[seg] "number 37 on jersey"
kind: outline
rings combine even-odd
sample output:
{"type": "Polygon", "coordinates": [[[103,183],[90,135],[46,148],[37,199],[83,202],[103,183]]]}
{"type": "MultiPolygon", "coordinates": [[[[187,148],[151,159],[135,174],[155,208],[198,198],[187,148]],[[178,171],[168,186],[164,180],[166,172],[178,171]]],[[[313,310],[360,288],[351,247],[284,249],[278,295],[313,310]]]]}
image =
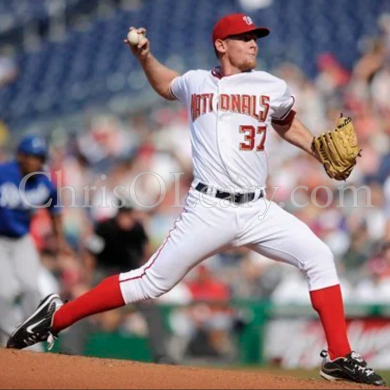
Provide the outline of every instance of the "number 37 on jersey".
{"type": "MultiPolygon", "coordinates": [[[[237,130],[242,136],[242,141],[238,146],[241,151],[255,151],[260,152],[264,151],[265,143],[266,139],[267,127],[265,123],[270,109],[270,97],[263,95],[260,96],[235,94],[231,95],[225,94],[221,94],[218,104],[220,111],[243,114],[254,118],[261,123],[257,126],[245,124],[239,125],[237,130]]],[[[214,94],[193,94],[191,97],[191,114],[193,123],[199,116],[213,111],[213,100],[214,94]]]]}

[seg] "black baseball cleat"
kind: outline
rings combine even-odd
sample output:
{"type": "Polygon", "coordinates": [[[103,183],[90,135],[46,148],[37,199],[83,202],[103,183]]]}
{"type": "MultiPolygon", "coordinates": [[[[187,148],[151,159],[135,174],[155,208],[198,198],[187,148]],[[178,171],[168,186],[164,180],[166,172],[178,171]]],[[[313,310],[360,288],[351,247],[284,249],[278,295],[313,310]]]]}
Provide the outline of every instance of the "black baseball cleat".
{"type": "Polygon", "coordinates": [[[359,354],[352,352],[345,357],[341,357],[330,361],[327,351],[322,351],[321,356],[323,360],[321,367],[320,374],[325,380],[334,381],[344,380],[359,383],[378,386],[385,386],[386,384],[384,380],[370,368],[367,367],[367,364],[359,354]]]}
{"type": "Polygon", "coordinates": [[[58,336],[52,329],[54,314],[64,303],[59,296],[55,294],[51,294],[42,301],[33,315],[20,325],[13,333],[10,337],[7,343],[7,348],[12,349],[23,349],[41,342],[47,341],[49,345],[49,350],[51,350],[58,336]]]}

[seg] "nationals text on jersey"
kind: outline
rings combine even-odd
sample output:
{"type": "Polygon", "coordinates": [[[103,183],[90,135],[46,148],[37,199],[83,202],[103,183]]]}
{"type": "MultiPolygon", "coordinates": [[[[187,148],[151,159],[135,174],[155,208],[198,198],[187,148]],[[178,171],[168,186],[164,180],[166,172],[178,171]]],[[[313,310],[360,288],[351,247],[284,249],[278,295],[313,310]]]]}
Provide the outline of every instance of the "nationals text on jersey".
{"type": "MultiPolygon", "coordinates": [[[[221,94],[218,104],[221,111],[237,113],[248,115],[256,119],[260,122],[265,122],[267,118],[270,106],[270,97],[263,95],[258,96],[245,94],[221,94]]],[[[202,94],[191,94],[191,115],[193,123],[199,116],[213,111],[213,100],[214,94],[210,93],[206,93],[202,94]]]]}

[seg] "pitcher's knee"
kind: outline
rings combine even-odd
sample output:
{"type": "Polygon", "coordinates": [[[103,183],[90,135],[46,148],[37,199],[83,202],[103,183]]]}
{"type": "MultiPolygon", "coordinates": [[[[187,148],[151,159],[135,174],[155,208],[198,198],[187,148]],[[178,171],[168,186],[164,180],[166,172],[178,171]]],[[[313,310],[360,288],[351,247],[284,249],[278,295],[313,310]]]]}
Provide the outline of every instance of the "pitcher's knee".
{"type": "Polygon", "coordinates": [[[158,298],[162,296],[171,290],[169,289],[158,288],[154,288],[149,290],[149,298],[147,299],[154,299],[158,298]]]}
{"type": "Polygon", "coordinates": [[[154,299],[159,297],[165,294],[171,290],[175,285],[176,284],[175,282],[170,280],[157,277],[151,273],[149,273],[145,278],[145,287],[148,291],[150,298],[154,299]]]}
{"type": "Polygon", "coordinates": [[[317,245],[316,252],[317,250],[318,256],[318,257],[322,259],[325,263],[330,263],[334,264],[334,256],[331,250],[328,245],[327,246],[324,242],[320,241],[317,245]]]}
{"type": "Polygon", "coordinates": [[[326,244],[319,240],[316,244],[316,248],[312,248],[310,255],[303,264],[303,268],[302,270],[306,276],[308,281],[310,291],[325,288],[339,283],[338,277],[333,254],[329,247],[326,244]]]}
{"type": "Polygon", "coordinates": [[[163,295],[172,289],[176,283],[175,281],[160,277],[149,270],[141,275],[143,276],[127,278],[125,276],[133,273],[123,274],[121,276],[121,288],[124,299],[126,303],[132,303],[150,299],[154,299],[163,295]]]}

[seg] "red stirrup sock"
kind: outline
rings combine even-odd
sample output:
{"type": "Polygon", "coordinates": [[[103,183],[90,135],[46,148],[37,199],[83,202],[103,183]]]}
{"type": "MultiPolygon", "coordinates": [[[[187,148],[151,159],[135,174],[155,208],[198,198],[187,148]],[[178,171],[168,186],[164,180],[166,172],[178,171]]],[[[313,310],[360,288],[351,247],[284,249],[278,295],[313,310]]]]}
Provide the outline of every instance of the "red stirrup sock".
{"type": "Polygon", "coordinates": [[[100,284],[88,292],[76,299],[62,306],[55,314],[53,324],[53,330],[57,333],[67,328],[76,322],[86,317],[99,313],[118,308],[124,306],[125,304],[120,288],[119,275],[116,275],[103,280],[100,284]]]}
{"type": "Polygon", "coordinates": [[[318,312],[324,329],[328,345],[328,351],[329,355],[332,360],[336,358],[345,356],[351,352],[351,348],[348,339],[342,295],[340,285],[334,286],[310,292],[311,300],[313,308],[318,312]]]}

